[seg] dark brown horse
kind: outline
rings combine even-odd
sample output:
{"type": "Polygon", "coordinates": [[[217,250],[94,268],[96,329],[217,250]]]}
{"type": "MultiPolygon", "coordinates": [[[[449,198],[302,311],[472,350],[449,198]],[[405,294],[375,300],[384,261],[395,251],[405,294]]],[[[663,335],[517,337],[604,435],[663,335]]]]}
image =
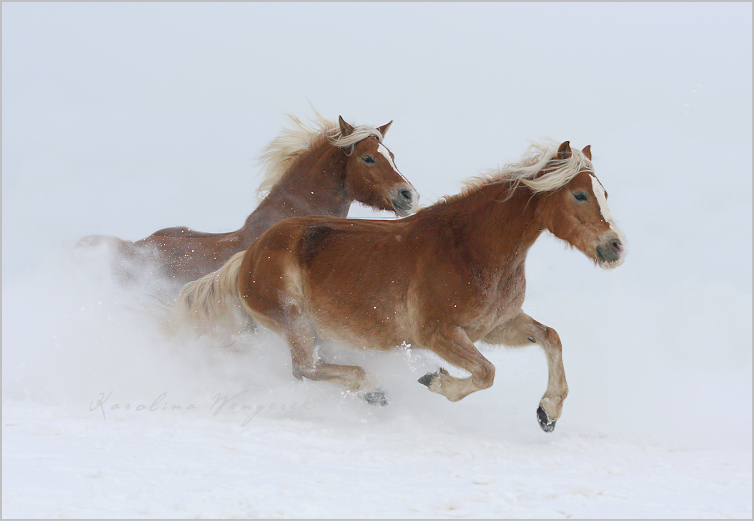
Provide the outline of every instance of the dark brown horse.
{"type": "Polygon", "coordinates": [[[543,430],[553,431],[568,391],[561,355],[561,344],[557,331],[534,320],[522,311],[525,293],[524,265],[529,248],[545,229],[583,252],[602,268],[613,268],[623,263],[625,239],[609,213],[605,191],[593,172],[590,149],[572,150],[567,142],[546,147],[535,145],[523,161],[483,179],[474,180],[462,194],[449,197],[404,219],[393,221],[358,220],[311,217],[289,219],[274,226],[217,272],[184,287],[174,310],[173,323],[212,324],[240,311],[283,336],[290,345],[294,376],[339,383],[351,390],[363,392],[367,400],[384,404],[385,398],[361,367],[329,364],[317,358],[314,347],[318,337],[356,348],[387,350],[406,344],[431,350],[451,364],[470,372],[469,378],[458,378],[441,369],[418,380],[432,391],[455,401],[493,384],[495,368],[474,346],[476,341],[522,347],[536,342],[545,349],[549,370],[548,386],[536,413],[543,430]]]}
{"type": "Polygon", "coordinates": [[[263,158],[267,168],[259,195],[266,195],[239,230],[226,233],[204,233],[181,227],[163,229],[136,243],[115,238],[96,236],[83,239],[80,244],[92,246],[106,241],[115,251],[118,275],[126,279],[134,277],[142,270],[156,270],[158,274],[182,285],[220,268],[234,253],[245,250],[263,232],[274,224],[289,217],[315,215],[346,217],[351,204],[356,201],[380,210],[392,211],[401,216],[410,215],[417,207],[418,195],[415,189],[397,169],[392,153],[381,142],[392,122],[379,127],[349,125],[340,117],[338,125],[319,117],[315,127],[307,126],[297,118],[290,116],[293,126],[272,142],[263,158]]]}

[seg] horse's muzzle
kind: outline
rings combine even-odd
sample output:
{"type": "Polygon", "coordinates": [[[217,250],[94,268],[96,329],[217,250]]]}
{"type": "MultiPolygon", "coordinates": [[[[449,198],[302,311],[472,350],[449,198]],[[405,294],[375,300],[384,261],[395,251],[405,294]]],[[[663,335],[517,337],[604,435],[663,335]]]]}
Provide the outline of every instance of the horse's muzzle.
{"type": "Polygon", "coordinates": [[[406,185],[396,189],[392,198],[391,199],[391,203],[397,215],[401,217],[407,216],[415,212],[419,197],[415,189],[410,186],[406,185]]]}
{"type": "Polygon", "coordinates": [[[607,269],[614,268],[622,264],[625,256],[625,248],[623,243],[624,242],[617,238],[609,238],[596,246],[596,252],[600,267],[607,269]]]}

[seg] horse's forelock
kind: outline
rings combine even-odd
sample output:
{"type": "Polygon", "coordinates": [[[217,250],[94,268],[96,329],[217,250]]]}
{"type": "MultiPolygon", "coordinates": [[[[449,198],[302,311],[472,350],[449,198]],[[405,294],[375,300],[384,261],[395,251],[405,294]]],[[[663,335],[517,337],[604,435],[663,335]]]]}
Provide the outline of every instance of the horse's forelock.
{"type": "Polygon", "coordinates": [[[552,140],[545,143],[532,143],[520,162],[509,164],[501,168],[488,171],[467,180],[460,194],[442,197],[437,203],[448,202],[461,198],[488,185],[500,184],[504,182],[513,181],[510,195],[519,184],[523,183],[535,192],[543,192],[557,189],[568,183],[581,171],[593,172],[592,162],[585,156],[583,152],[572,148],[572,153],[570,158],[566,160],[556,161],[556,168],[541,177],[535,178],[556,156],[560,145],[552,140]]]}
{"type": "Polygon", "coordinates": [[[558,160],[554,159],[557,154],[559,145],[555,144],[548,146],[533,144],[529,151],[535,151],[530,160],[533,164],[524,166],[517,172],[512,164],[513,170],[509,178],[521,182],[536,192],[541,192],[555,190],[563,186],[569,182],[582,171],[594,172],[591,160],[581,151],[577,149],[571,149],[571,154],[569,158],[564,160],[558,160]],[[554,168],[540,177],[536,177],[550,162],[554,163],[554,168]]]}
{"type": "Polygon", "coordinates": [[[471,188],[478,187],[483,184],[496,184],[513,180],[514,186],[523,183],[535,192],[541,192],[555,190],[570,182],[578,173],[584,171],[593,172],[593,164],[582,151],[572,148],[570,158],[563,160],[556,160],[559,144],[555,142],[532,143],[522,159],[518,162],[509,164],[499,169],[489,172],[485,175],[471,181],[471,188]],[[542,176],[537,177],[550,163],[554,163],[554,168],[542,176]]]}
{"type": "Polygon", "coordinates": [[[331,144],[337,147],[342,148],[348,147],[354,145],[359,142],[375,135],[380,143],[383,141],[383,134],[375,127],[363,125],[355,127],[353,132],[347,136],[338,135],[330,140],[331,144]]]}

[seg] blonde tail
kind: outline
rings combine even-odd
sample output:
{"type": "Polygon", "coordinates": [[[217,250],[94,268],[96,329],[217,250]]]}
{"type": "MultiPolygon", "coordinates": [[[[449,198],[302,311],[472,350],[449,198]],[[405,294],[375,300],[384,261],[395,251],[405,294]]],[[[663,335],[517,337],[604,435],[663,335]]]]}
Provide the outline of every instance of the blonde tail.
{"type": "Polygon", "coordinates": [[[251,323],[251,319],[243,309],[238,289],[238,276],[245,251],[241,251],[230,258],[222,268],[184,286],[171,311],[168,329],[173,334],[188,329],[199,335],[215,333],[235,333],[251,323]]]}

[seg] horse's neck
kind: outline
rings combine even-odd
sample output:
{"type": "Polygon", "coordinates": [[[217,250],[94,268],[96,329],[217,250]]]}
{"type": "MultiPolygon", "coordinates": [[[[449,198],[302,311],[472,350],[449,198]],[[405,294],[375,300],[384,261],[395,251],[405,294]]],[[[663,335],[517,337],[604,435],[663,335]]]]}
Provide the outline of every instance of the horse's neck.
{"type": "Polygon", "coordinates": [[[515,266],[523,264],[529,249],[543,230],[536,218],[536,208],[541,196],[532,194],[528,188],[520,186],[509,196],[509,185],[505,183],[484,186],[452,202],[448,214],[455,223],[451,226],[457,229],[464,246],[476,264],[494,270],[502,266],[515,266]]]}
{"type": "Polygon", "coordinates": [[[347,216],[352,200],[345,191],[345,159],[337,148],[329,144],[323,144],[294,162],[252,214],[248,217],[244,226],[239,232],[250,242],[278,221],[295,216],[320,215],[340,217],[347,216]]]}
{"type": "Polygon", "coordinates": [[[304,156],[294,163],[273,188],[265,201],[270,205],[284,209],[287,218],[297,215],[321,215],[343,217],[347,215],[351,201],[345,189],[345,157],[337,148],[329,144],[323,144],[304,156]]]}

